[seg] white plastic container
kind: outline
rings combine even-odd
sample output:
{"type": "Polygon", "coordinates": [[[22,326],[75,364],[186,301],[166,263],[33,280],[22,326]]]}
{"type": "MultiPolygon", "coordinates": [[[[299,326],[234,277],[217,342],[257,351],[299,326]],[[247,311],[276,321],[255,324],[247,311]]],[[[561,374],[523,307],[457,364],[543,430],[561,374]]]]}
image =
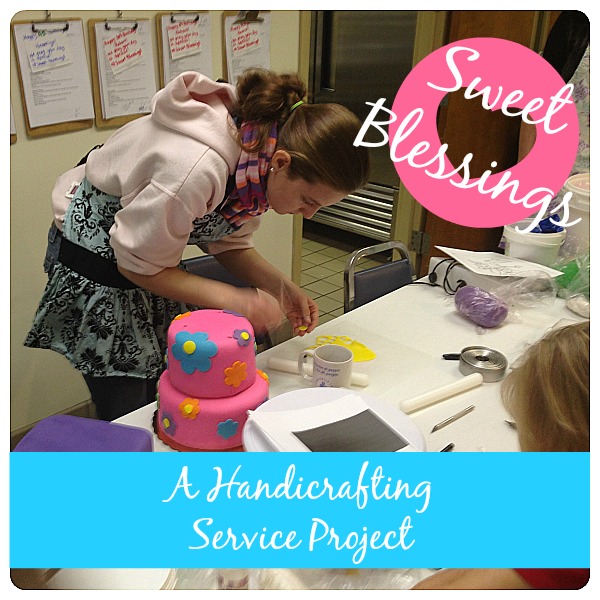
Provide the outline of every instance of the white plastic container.
{"type": "Polygon", "coordinates": [[[533,219],[528,219],[515,224],[504,226],[505,250],[505,255],[516,258],[547,266],[552,266],[556,263],[561,246],[564,242],[566,237],[566,230],[556,233],[520,233],[516,228],[522,231],[527,228],[533,219]]]}
{"type": "Polygon", "coordinates": [[[561,254],[569,257],[583,254],[589,252],[590,240],[590,173],[580,173],[570,177],[566,182],[562,193],[572,192],[572,196],[569,204],[570,213],[569,220],[570,222],[581,218],[580,222],[566,228],[566,240],[561,254]]]}

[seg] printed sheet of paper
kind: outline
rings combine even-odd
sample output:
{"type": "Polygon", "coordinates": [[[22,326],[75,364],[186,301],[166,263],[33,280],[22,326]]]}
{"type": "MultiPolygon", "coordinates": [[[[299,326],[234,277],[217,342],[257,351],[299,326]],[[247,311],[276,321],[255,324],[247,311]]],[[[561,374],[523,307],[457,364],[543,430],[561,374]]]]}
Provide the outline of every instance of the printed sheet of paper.
{"type": "Polygon", "coordinates": [[[478,252],[435,246],[459,262],[468,269],[474,273],[490,276],[507,277],[525,277],[529,276],[536,271],[541,271],[553,277],[562,275],[562,272],[556,270],[546,266],[515,258],[510,257],[493,252],[478,252]]]}
{"type": "Polygon", "coordinates": [[[201,12],[196,14],[184,15],[170,14],[161,16],[162,47],[161,52],[164,74],[164,82],[167,83],[185,71],[193,71],[201,73],[213,79],[212,48],[210,25],[210,17],[208,13],[201,12]]]}
{"type": "Polygon", "coordinates": [[[60,123],[90,119],[94,118],[93,98],[85,49],[82,22],[77,20],[61,22],[51,22],[36,24],[15,24],[14,29],[17,51],[29,124],[31,128],[60,123]]]}
{"type": "Polygon", "coordinates": [[[381,415],[375,412],[360,396],[350,393],[328,403],[306,408],[280,411],[255,411],[250,414],[249,421],[263,433],[275,448],[281,451],[313,451],[344,452],[353,451],[394,452],[410,445],[381,415]]]}
{"type": "Polygon", "coordinates": [[[259,12],[258,17],[263,20],[261,22],[247,21],[236,23],[237,16],[229,16],[225,18],[225,36],[228,77],[230,83],[235,84],[239,76],[245,69],[254,67],[270,69],[270,32],[271,16],[270,12],[259,12]]]}
{"type": "Polygon", "coordinates": [[[156,86],[151,27],[149,21],[139,20],[134,22],[110,23],[107,30],[105,21],[96,23],[95,28],[100,90],[103,118],[108,119],[121,116],[150,113],[150,101],[157,90],[156,86]]]}

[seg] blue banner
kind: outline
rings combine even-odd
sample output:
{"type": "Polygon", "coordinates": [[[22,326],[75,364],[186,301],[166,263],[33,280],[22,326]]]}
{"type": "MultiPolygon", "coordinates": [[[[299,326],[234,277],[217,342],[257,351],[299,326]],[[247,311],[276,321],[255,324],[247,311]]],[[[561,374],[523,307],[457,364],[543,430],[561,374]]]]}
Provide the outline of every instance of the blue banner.
{"type": "Polygon", "coordinates": [[[10,459],[10,567],[15,568],[207,568],[211,567],[286,568],[406,568],[467,567],[576,568],[590,567],[590,465],[588,453],[12,453],[10,459]]]}

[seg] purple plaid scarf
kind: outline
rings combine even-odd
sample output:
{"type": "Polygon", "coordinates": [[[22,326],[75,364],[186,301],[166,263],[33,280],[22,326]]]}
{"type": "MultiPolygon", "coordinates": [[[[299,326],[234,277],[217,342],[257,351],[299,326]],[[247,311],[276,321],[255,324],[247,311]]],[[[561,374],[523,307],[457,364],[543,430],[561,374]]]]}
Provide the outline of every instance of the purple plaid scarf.
{"type": "MultiPolygon", "coordinates": [[[[266,147],[257,152],[248,153],[242,149],[235,175],[235,186],[224,205],[219,211],[226,220],[237,228],[241,227],[246,221],[263,213],[269,208],[266,193],[266,187],[268,170],[277,143],[277,124],[273,122],[266,147]]],[[[258,129],[254,122],[243,122],[240,128],[241,138],[244,145],[251,145],[257,138],[258,129]]]]}

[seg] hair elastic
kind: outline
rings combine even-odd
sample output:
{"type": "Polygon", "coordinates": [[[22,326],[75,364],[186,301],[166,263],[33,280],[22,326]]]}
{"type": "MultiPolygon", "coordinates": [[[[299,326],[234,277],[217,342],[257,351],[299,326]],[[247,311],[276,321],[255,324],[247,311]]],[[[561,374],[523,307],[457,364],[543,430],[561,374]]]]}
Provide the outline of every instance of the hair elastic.
{"type": "Polygon", "coordinates": [[[290,107],[290,113],[294,111],[294,109],[303,104],[304,102],[301,100],[297,102],[290,107]]]}

